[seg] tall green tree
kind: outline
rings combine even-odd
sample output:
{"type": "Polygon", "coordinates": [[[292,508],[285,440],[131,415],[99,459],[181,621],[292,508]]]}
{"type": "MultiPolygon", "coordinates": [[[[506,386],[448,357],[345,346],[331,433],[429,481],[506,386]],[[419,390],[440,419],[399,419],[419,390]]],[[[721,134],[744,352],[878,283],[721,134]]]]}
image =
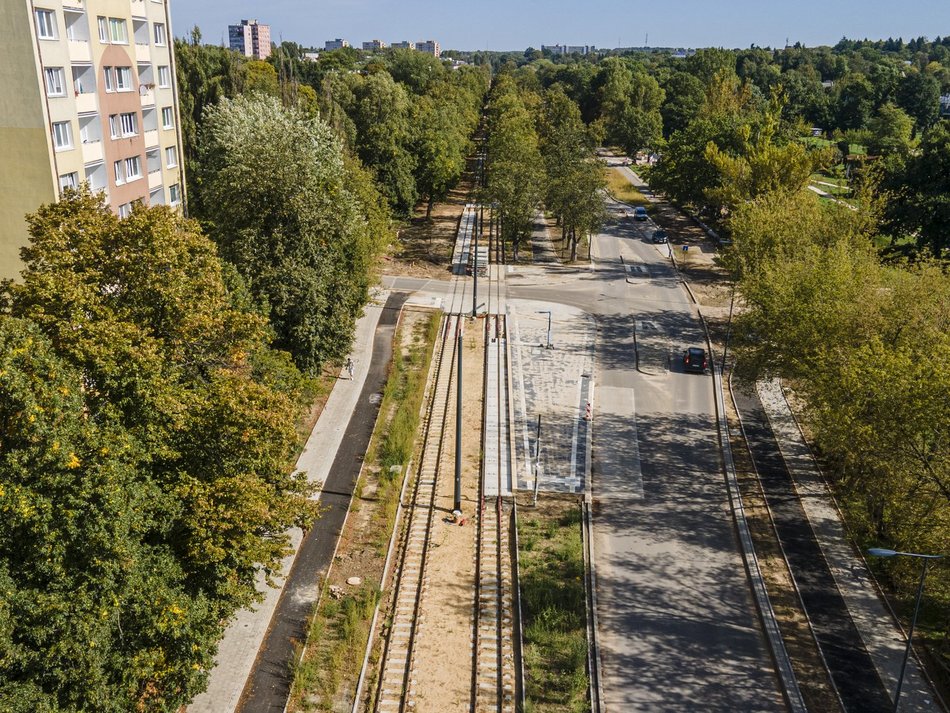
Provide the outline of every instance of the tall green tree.
{"type": "Polygon", "coordinates": [[[469,134],[474,127],[467,122],[457,103],[444,94],[417,96],[413,102],[412,121],[414,128],[414,135],[411,146],[415,160],[417,189],[426,200],[426,219],[430,217],[434,202],[443,199],[460,178],[464,170],[469,147],[469,134]]]}
{"type": "Polygon", "coordinates": [[[897,88],[896,97],[898,105],[914,118],[918,129],[922,131],[927,129],[937,121],[939,110],[940,84],[933,74],[926,72],[908,72],[900,82],[897,88]]]}
{"type": "Polygon", "coordinates": [[[913,236],[918,250],[930,253],[933,257],[942,258],[950,247],[950,234],[946,228],[950,223],[950,129],[945,122],[941,122],[925,133],[921,141],[919,154],[913,156],[901,167],[892,172],[884,183],[891,191],[885,214],[885,227],[891,232],[898,235],[913,236]]]}
{"type": "Polygon", "coordinates": [[[355,321],[368,297],[367,265],[391,236],[369,233],[364,206],[347,187],[347,167],[341,142],[324,122],[309,119],[296,108],[284,108],[277,99],[257,95],[222,101],[208,112],[202,134],[203,179],[209,199],[208,216],[213,225],[212,234],[224,256],[246,280],[252,294],[265,307],[276,333],[276,346],[290,352],[300,369],[315,374],[327,359],[340,357],[348,351],[355,321]]]}
{"type": "Polygon", "coordinates": [[[505,75],[496,79],[488,109],[488,151],[486,195],[490,201],[499,203],[503,243],[512,245],[516,260],[522,242],[529,237],[536,210],[544,194],[544,172],[534,121],[511,79],[505,75]]]}
{"type": "Polygon", "coordinates": [[[602,165],[593,153],[589,136],[576,103],[567,96],[559,86],[555,86],[545,94],[540,121],[540,150],[544,163],[546,175],[545,206],[555,215],[562,230],[562,238],[571,241],[571,260],[576,259],[579,237],[594,232],[601,227],[605,216],[604,201],[605,182],[602,165]]]}
{"type": "Polygon", "coordinates": [[[381,189],[395,212],[407,216],[414,206],[418,196],[414,175],[415,161],[408,148],[411,137],[409,94],[403,85],[398,83],[386,72],[378,72],[365,77],[354,75],[348,75],[351,100],[342,104],[355,125],[356,135],[355,151],[365,165],[375,171],[381,189]]]}
{"type": "Polygon", "coordinates": [[[237,282],[224,271],[212,243],[190,222],[164,207],[136,210],[122,221],[86,189],[30,215],[31,244],[24,250],[23,281],[6,285],[10,315],[0,319],[0,428],[19,435],[0,442],[0,577],[13,581],[11,653],[0,651],[0,680],[17,682],[18,693],[48,700],[53,710],[173,711],[202,687],[225,623],[238,608],[257,600],[256,575],[275,571],[287,550],[286,529],[313,519],[309,485],[292,473],[302,379],[287,357],[271,351],[268,324],[246,301],[237,282]]]}

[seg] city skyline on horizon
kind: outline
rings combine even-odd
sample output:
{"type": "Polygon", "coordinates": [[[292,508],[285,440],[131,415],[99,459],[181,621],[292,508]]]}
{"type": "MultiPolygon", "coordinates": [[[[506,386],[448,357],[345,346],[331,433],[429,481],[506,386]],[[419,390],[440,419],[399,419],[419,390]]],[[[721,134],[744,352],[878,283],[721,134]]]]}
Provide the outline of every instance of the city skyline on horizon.
{"type": "Polygon", "coordinates": [[[270,26],[272,42],[292,41],[307,47],[321,48],[328,39],[344,38],[356,47],[366,40],[379,39],[388,42],[434,39],[445,49],[464,50],[519,51],[543,45],[589,45],[607,49],[618,47],[725,48],[780,47],[798,42],[806,46],[833,45],[845,36],[851,39],[931,38],[950,34],[950,3],[936,9],[929,3],[913,0],[898,7],[883,0],[844,0],[831,6],[814,0],[805,0],[794,7],[765,7],[753,0],[718,1],[680,0],[660,7],[643,3],[625,4],[618,0],[592,0],[581,7],[564,0],[513,2],[483,0],[480,14],[458,0],[446,0],[436,8],[419,0],[325,0],[304,14],[292,0],[273,0],[264,7],[253,0],[238,0],[224,7],[209,0],[193,0],[187,3],[171,3],[176,36],[187,36],[196,24],[207,44],[228,44],[228,26],[250,18],[270,26]]]}

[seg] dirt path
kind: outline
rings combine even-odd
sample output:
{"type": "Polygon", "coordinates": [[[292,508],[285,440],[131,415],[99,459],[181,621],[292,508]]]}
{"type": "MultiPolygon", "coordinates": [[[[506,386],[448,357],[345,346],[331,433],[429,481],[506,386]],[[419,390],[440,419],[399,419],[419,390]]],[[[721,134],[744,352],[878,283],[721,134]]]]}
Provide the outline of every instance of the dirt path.
{"type": "Polygon", "coordinates": [[[414,277],[425,277],[437,279],[447,279],[451,264],[452,252],[457,232],[459,219],[466,203],[470,202],[474,187],[474,174],[467,172],[457,186],[451,190],[445,200],[434,204],[430,219],[425,218],[426,206],[425,202],[418,204],[408,224],[399,231],[395,256],[384,256],[381,270],[387,274],[414,277]]]}

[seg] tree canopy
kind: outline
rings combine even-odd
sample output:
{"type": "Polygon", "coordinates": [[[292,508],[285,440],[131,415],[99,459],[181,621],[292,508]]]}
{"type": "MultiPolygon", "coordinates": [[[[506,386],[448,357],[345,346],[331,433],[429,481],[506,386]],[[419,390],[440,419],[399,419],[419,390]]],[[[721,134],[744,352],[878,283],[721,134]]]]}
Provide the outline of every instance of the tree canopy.
{"type": "Polygon", "coordinates": [[[227,618],[256,599],[257,571],[274,572],[287,549],[286,528],[312,519],[308,484],[291,473],[303,381],[287,356],[271,350],[268,324],[243,297],[238,279],[223,269],[212,243],[190,222],[164,207],[136,210],[122,221],[86,189],[32,214],[22,282],[7,285],[8,314],[0,318],[0,507],[0,576],[7,594],[0,609],[0,706],[5,709],[82,711],[175,710],[201,689],[227,618]]]}

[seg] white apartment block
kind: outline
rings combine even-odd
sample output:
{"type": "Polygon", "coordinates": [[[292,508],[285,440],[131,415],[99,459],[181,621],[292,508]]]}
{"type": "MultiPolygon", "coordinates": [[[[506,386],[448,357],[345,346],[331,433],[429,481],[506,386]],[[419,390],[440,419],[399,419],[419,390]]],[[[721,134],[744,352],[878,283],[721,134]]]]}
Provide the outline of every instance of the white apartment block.
{"type": "Polygon", "coordinates": [[[350,47],[350,44],[346,39],[337,38],[333,40],[329,40],[325,42],[325,51],[330,51],[350,47]]]}
{"type": "Polygon", "coordinates": [[[229,46],[231,50],[236,51],[245,56],[260,60],[267,59],[271,53],[271,45],[270,26],[261,24],[256,20],[242,20],[239,25],[229,25],[229,46]]]}
{"type": "Polygon", "coordinates": [[[440,57],[441,51],[439,43],[433,40],[426,40],[415,43],[415,47],[418,51],[430,54],[437,58],[440,57]]]}
{"type": "Polygon", "coordinates": [[[87,182],[120,217],[129,213],[133,204],[182,206],[184,198],[184,175],[172,32],[168,0],[5,0],[0,7],[0,22],[9,30],[0,48],[0,88],[9,101],[0,103],[0,148],[5,158],[0,164],[0,276],[15,278],[20,268],[19,249],[28,241],[24,215],[46,202],[57,200],[64,188],[87,182]]]}
{"type": "Polygon", "coordinates": [[[388,46],[385,42],[377,39],[373,39],[375,40],[365,41],[362,44],[362,49],[365,51],[375,51],[384,49],[388,46]]]}

